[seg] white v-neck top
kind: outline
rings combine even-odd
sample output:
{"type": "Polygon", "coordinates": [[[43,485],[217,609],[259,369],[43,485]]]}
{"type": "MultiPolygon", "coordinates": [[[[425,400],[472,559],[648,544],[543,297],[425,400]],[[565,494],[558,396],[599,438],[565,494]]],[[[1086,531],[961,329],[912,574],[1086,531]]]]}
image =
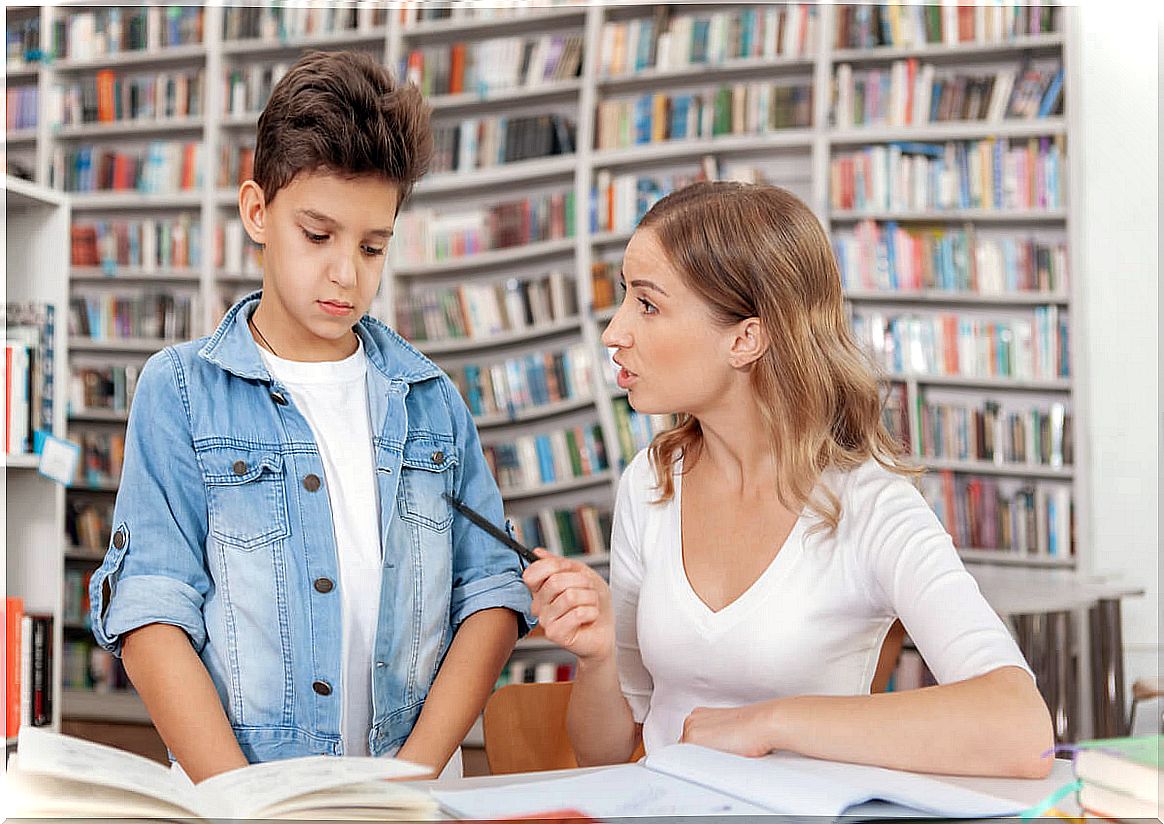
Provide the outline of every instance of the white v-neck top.
{"type": "MultiPolygon", "coordinates": [[[[809,532],[816,518],[806,509],[771,563],[739,598],[714,612],[692,590],[682,562],[681,477],[676,473],[674,498],[660,505],[646,450],[639,453],[624,473],[618,491],[611,546],[611,580],[620,684],[637,722],[642,723],[646,751],[679,741],[686,716],[696,707],[731,707],[794,695],[868,695],[885,635],[896,618],[900,618],[939,684],[963,680],[1012,664],[1031,672],[1006,627],[982,597],[943,527],[913,484],[872,461],[848,473],[828,472],[822,479],[840,498],[843,515],[835,533],[809,532]]],[[[730,564],[733,548],[725,546],[722,557],[730,564]]]]}

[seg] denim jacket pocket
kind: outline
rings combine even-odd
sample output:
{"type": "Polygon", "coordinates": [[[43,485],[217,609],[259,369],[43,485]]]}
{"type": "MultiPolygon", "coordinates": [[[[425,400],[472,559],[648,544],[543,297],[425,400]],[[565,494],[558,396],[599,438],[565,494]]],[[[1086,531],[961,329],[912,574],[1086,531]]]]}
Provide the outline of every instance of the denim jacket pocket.
{"type": "Polygon", "coordinates": [[[452,524],[453,510],[441,494],[454,492],[454,469],[458,462],[456,450],[451,440],[445,441],[429,435],[410,439],[406,442],[402,456],[401,489],[398,498],[401,517],[405,520],[439,532],[447,531],[452,524]]]}
{"type": "Polygon", "coordinates": [[[251,551],[285,538],[290,534],[282,455],[277,451],[219,447],[199,455],[203,468],[207,494],[210,533],[219,542],[246,551],[251,551]]]}

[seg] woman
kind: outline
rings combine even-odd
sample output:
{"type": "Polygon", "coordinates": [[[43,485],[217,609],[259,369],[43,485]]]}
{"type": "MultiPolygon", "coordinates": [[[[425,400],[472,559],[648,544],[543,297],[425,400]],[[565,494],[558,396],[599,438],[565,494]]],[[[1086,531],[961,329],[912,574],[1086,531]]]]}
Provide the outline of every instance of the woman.
{"type": "Polygon", "coordinates": [[[950,538],[909,479],[917,472],[901,463],[881,419],[876,378],[848,332],[837,265],[821,226],[802,201],[780,188],[720,182],[695,184],[661,199],[644,218],[626,248],[623,269],[625,300],[602,337],[621,369],[618,381],[639,413],[679,413],[679,423],[634,459],[622,477],[615,509],[610,587],[588,566],[544,552],[523,574],[547,637],[579,658],[568,718],[571,740],[581,765],[625,762],[642,740],[647,751],[681,740],[753,757],[781,749],[821,758],[936,773],[1042,777],[1050,771],[1050,717],[1021,653],[962,565],[950,538]],[[899,618],[941,685],[907,692],[869,694],[882,643],[899,618]]]}

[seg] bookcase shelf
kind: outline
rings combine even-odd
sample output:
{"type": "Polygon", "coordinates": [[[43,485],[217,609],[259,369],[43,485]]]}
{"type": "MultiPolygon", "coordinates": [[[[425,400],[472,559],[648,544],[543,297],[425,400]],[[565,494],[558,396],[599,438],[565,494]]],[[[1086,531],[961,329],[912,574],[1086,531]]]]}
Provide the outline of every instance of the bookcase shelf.
{"type": "Polygon", "coordinates": [[[207,48],[200,44],[193,44],[152,50],[135,50],[104,54],[96,57],[78,60],[67,59],[54,61],[49,64],[54,72],[59,73],[83,72],[109,68],[117,69],[130,67],[137,68],[166,65],[178,63],[192,63],[206,60],[207,48]]]}
{"type": "Polygon", "coordinates": [[[509,17],[429,21],[412,24],[403,28],[403,35],[410,40],[439,39],[454,35],[473,35],[475,40],[557,28],[565,28],[572,24],[582,23],[587,10],[583,6],[573,5],[564,8],[540,9],[509,17]]]}
{"type": "Polygon", "coordinates": [[[6,68],[5,71],[6,82],[10,84],[16,82],[37,79],[40,70],[38,66],[32,65],[15,68],[6,68]]]}
{"type": "Polygon", "coordinates": [[[596,246],[605,246],[625,244],[633,234],[633,230],[618,230],[596,233],[591,235],[590,240],[591,245],[596,246]]]}
{"type": "Polygon", "coordinates": [[[442,173],[421,179],[414,191],[414,197],[456,194],[469,190],[529,182],[541,179],[572,175],[578,162],[575,154],[570,154],[505,163],[491,168],[442,173]]]}
{"type": "Polygon", "coordinates": [[[1067,220],[1067,213],[1065,209],[998,210],[986,209],[953,209],[949,210],[908,211],[861,211],[833,210],[830,214],[830,219],[834,222],[855,222],[868,219],[879,221],[922,222],[971,221],[977,223],[1025,224],[1034,223],[1058,223],[1067,220]]]}
{"type": "Polygon", "coordinates": [[[679,68],[657,69],[648,69],[633,73],[598,77],[595,85],[604,92],[610,94],[630,92],[642,89],[656,89],[662,87],[687,83],[725,82],[736,78],[759,77],[777,77],[789,74],[810,73],[817,63],[813,57],[778,58],[773,59],[753,58],[728,59],[717,63],[692,65],[679,68]]]}
{"type": "Polygon", "coordinates": [[[926,385],[956,387],[967,387],[1000,390],[1023,390],[1049,392],[1070,392],[1072,388],[1070,379],[1030,380],[1021,380],[1010,378],[1001,378],[962,376],[946,376],[899,373],[892,373],[887,376],[889,380],[900,382],[913,381],[920,385],[926,385]]]}
{"type": "Polygon", "coordinates": [[[192,191],[169,193],[146,193],[128,191],[68,193],[73,211],[138,210],[178,209],[200,207],[203,195],[197,191],[192,191]]]}
{"type": "Polygon", "coordinates": [[[124,423],[128,421],[128,411],[96,410],[81,410],[74,412],[70,412],[68,416],[70,421],[83,422],[95,422],[124,423]]]}
{"type": "Polygon", "coordinates": [[[581,325],[581,317],[575,316],[550,324],[546,324],[508,333],[488,337],[474,338],[462,338],[439,341],[415,341],[414,345],[427,355],[433,357],[505,347],[513,344],[524,343],[577,331],[581,325]]]}
{"type": "Polygon", "coordinates": [[[1025,138],[1066,134],[1066,121],[1060,117],[1047,117],[1028,120],[1005,120],[997,122],[964,121],[897,127],[864,127],[831,131],[825,139],[834,146],[850,146],[874,143],[906,141],[950,141],[992,138],[1025,138]]]}
{"type": "Polygon", "coordinates": [[[903,290],[871,290],[845,289],[844,294],[845,299],[853,302],[926,304],[980,306],[1000,306],[1065,305],[1070,302],[1070,297],[1062,293],[1019,292],[1002,294],[986,294],[953,292],[937,290],[911,291],[903,290]]]}
{"type": "Polygon", "coordinates": [[[762,151],[783,148],[811,149],[813,142],[812,130],[800,129],[788,129],[759,135],[743,135],[688,139],[642,144],[625,148],[598,150],[592,155],[594,167],[611,168],[650,162],[699,158],[708,154],[719,155],[762,151]]]}
{"type": "Polygon", "coordinates": [[[103,267],[70,267],[69,276],[72,281],[116,284],[130,282],[197,283],[200,279],[200,271],[192,269],[180,269],[147,271],[137,267],[120,267],[108,272],[103,267]]]}
{"type": "Polygon", "coordinates": [[[1065,40],[1060,32],[1019,36],[996,42],[968,42],[955,45],[939,44],[899,47],[880,47],[865,49],[841,49],[832,52],[832,62],[859,65],[873,64],[911,58],[935,63],[948,62],[963,62],[980,58],[1011,57],[1028,53],[1032,55],[1053,54],[1062,48],[1065,40]]]}
{"type": "Polygon", "coordinates": [[[1072,467],[1055,467],[1032,464],[997,464],[985,461],[944,459],[931,457],[920,458],[930,470],[949,470],[962,473],[1030,478],[1070,480],[1075,476],[1072,467]]]}
{"type": "Polygon", "coordinates": [[[283,39],[265,39],[253,38],[221,41],[221,50],[224,55],[239,55],[254,56],[296,52],[313,49],[348,48],[383,43],[387,35],[387,27],[380,26],[366,29],[348,29],[316,35],[290,37],[283,39]]]}
{"type": "Polygon", "coordinates": [[[524,489],[517,488],[501,489],[502,497],[507,501],[523,500],[528,498],[552,495],[612,483],[617,477],[610,469],[595,474],[578,478],[572,478],[552,483],[524,489]]]}
{"type": "Polygon", "coordinates": [[[151,354],[169,345],[180,342],[175,340],[149,339],[110,339],[100,340],[81,337],[71,337],[69,344],[71,351],[116,352],[123,352],[151,354]]]}
{"type": "Polygon", "coordinates": [[[5,468],[9,470],[35,470],[39,467],[40,456],[36,454],[7,454],[6,459],[5,468]]]}
{"type": "Polygon", "coordinates": [[[187,132],[203,132],[206,119],[199,117],[181,117],[166,119],[141,119],[63,126],[57,128],[55,134],[58,139],[98,139],[128,135],[138,136],[153,135],[162,135],[187,132]]]}
{"type": "Polygon", "coordinates": [[[576,241],[573,237],[557,240],[544,241],[511,248],[487,251],[472,255],[450,259],[430,264],[398,267],[393,271],[396,277],[416,278],[492,268],[573,252],[576,241]]]}
{"type": "Polygon", "coordinates": [[[594,406],[595,401],[592,397],[570,399],[515,411],[512,415],[506,414],[485,415],[473,418],[478,429],[484,429],[517,423],[536,421],[579,410],[594,406]]]}
{"type": "Polygon", "coordinates": [[[9,147],[30,143],[35,143],[37,136],[37,128],[28,128],[24,129],[13,130],[6,132],[5,141],[9,147]]]}
{"type": "Polygon", "coordinates": [[[959,549],[958,553],[962,560],[968,563],[985,563],[1025,567],[1062,568],[1071,568],[1075,566],[1075,557],[1065,557],[1025,555],[1015,553],[1009,550],[979,549],[959,549]]]}
{"type": "Polygon", "coordinates": [[[444,95],[435,95],[428,98],[429,103],[437,114],[444,115],[454,111],[487,111],[517,104],[523,105],[564,101],[575,98],[582,89],[582,83],[577,80],[566,80],[500,90],[492,90],[482,94],[470,92],[444,95]]]}
{"type": "Polygon", "coordinates": [[[144,704],[137,692],[117,690],[105,692],[98,692],[90,690],[70,689],[63,692],[63,713],[67,718],[142,724],[152,723],[144,704]]]}

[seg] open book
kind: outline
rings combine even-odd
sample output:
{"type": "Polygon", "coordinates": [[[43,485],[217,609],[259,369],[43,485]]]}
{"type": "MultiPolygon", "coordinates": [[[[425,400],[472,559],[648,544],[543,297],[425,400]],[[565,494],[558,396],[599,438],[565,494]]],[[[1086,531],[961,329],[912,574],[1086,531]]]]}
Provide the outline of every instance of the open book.
{"type": "Polygon", "coordinates": [[[224,818],[409,819],[432,818],[437,805],[424,792],[385,780],[420,776],[428,773],[428,768],[389,758],[315,756],[253,765],[224,773],[195,785],[163,765],[118,749],[32,727],[21,727],[16,753],[9,761],[4,808],[6,817],[224,818]]]}
{"type": "Polygon", "coordinates": [[[551,810],[573,809],[597,820],[629,816],[701,815],[794,815],[834,817],[855,814],[874,818],[914,813],[946,818],[1016,815],[1031,804],[977,792],[940,778],[873,767],[818,760],[780,752],[761,758],[746,758],[688,744],[677,744],[654,752],[638,764],[619,765],[567,777],[471,790],[437,791],[433,793],[447,811],[466,818],[534,817],[551,810]],[[890,804],[865,804],[873,800],[890,804]]]}

